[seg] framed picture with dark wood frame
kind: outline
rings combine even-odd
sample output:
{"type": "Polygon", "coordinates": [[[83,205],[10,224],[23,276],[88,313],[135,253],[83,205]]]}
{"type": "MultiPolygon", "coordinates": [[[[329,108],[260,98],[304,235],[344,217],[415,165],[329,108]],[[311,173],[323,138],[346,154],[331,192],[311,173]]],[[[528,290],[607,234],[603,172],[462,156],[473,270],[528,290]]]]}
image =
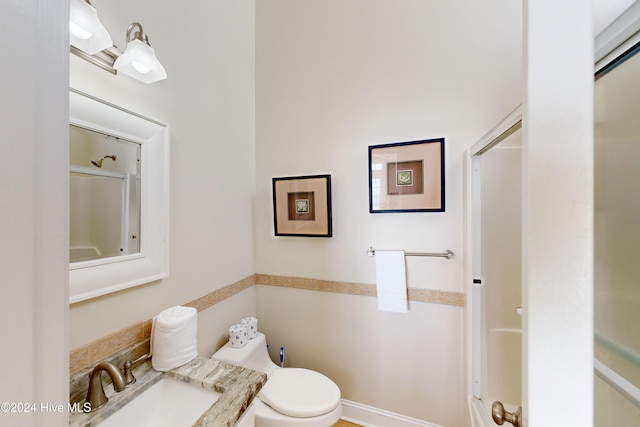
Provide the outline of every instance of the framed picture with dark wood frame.
{"type": "Polygon", "coordinates": [[[332,237],[331,175],[313,175],[311,176],[303,176],[272,178],[273,194],[274,223],[276,236],[332,237]]]}
{"type": "Polygon", "coordinates": [[[444,138],[434,139],[369,146],[369,213],[420,212],[445,212],[444,142],[444,138]]]}

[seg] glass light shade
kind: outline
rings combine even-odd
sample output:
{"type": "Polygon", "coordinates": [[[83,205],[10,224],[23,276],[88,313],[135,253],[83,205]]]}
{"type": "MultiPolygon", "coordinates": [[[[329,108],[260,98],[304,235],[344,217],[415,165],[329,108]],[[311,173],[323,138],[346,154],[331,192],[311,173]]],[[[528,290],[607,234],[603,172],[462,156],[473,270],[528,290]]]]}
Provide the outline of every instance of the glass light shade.
{"type": "Polygon", "coordinates": [[[117,71],[128,75],[147,84],[167,78],[165,70],[156,57],[153,48],[139,39],[135,39],[128,43],[125,52],[114,62],[114,67],[117,71]]]}
{"type": "Polygon", "coordinates": [[[79,49],[91,55],[113,46],[112,40],[109,34],[100,22],[97,16],[97,10],[89,4],[82,0],[70,0],[70,44],[79,49]]]}

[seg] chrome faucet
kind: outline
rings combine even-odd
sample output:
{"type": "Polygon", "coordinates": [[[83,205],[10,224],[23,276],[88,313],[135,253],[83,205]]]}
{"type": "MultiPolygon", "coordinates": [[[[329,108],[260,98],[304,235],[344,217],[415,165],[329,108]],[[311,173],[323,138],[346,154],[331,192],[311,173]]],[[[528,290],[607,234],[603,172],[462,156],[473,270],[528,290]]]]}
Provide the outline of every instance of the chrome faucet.
{"type": "Polygon", "coordinates": [[[108,399],[104,392],[102,381],[102,372],[104,371],[108,373],[111,378],[115,391],[119,392],[125,389],[126,381],[124,376],[120,369],[110,362],[100,362],[91,372],[89,378],[89,383],[86,400],[90,405],[90,411],[96,410],[107,403],[108,399]]]}

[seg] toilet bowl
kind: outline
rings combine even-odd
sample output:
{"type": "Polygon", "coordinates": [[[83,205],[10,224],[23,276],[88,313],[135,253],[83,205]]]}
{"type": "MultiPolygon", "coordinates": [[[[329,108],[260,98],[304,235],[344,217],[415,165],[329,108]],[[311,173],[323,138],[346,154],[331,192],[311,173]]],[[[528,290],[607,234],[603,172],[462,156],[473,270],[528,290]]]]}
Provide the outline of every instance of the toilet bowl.
{"type": "Polygon", "coordinates": [[[248,342],[243,348],[233,348],[227,343],[213,355],[212,359],[261,372],[267,374],[267,381],[254,401],[255,411],[255,427],[329,427],[336,423],[340,417],[342,411],[340,390],[336,384],[329,378],[315,371],[301,368],[282,368],[273,363],[268,354],[265,335],[259,332],[256,338],[248,342]]]}

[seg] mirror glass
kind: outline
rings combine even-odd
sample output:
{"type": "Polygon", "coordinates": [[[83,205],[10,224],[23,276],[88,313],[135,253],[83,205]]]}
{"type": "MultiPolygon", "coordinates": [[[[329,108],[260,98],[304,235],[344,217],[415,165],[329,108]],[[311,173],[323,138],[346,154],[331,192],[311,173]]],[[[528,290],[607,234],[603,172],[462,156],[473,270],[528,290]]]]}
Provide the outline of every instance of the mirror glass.
{"type": "Polygon", "coordinates": [[[140,144],[127,140],[77,126],[70,125],[70,262],[73,263],[136,253],[140,252],[140,144]]]}

